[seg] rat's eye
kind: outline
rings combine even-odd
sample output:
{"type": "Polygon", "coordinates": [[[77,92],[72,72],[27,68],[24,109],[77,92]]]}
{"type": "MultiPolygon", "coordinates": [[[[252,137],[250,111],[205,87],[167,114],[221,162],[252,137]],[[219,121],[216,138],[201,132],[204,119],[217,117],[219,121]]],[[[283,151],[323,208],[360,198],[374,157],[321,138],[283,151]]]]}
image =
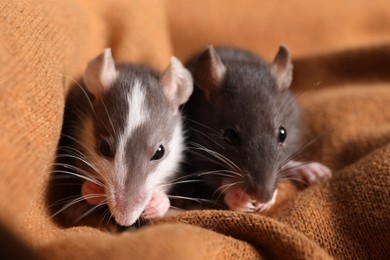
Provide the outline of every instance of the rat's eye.
{"type": "Polygon", "coordinates": [[[152,161],[153,160],[157,160],[161,159],[164,155],[165,151],[164,147],[161,144],[157,149],[155,153],[150,160],[152,161]]]}
{"type": "Polygon", "coordinates": [[[281,126],[278,131],[278,139],[279,143],[282,143],[280,144],[284,143],[285,140],[287,136],[287,132],[285,128],[282,126],[281,126]]]}
{"type": "Polygon", "coordinates": [[[100,144],[100,151],[102,155],[108,158],[113,158],[114,156],[114,155],[111,148],[109,143],[105,140],[103,140],[100,144]]]}
{"type": "Polygon", "coordinates": [[[230,128],[229,128],[225,130],[224,135],[224,140],[228,143],[232,145],[236,145],[240,142],[240,138],[238,133],[234,130],[230,128]]]}

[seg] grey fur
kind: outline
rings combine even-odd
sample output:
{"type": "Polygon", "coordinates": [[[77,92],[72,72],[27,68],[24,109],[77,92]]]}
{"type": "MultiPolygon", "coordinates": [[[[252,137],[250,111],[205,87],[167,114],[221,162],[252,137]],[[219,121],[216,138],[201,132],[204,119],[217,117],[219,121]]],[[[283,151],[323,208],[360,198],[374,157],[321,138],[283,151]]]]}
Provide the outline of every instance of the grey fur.
{"type": "MultiPolygon", "coordinates": [[[[197,143],[228,158],[238,166],[243,177],[235,177],[245,182],[242,188],[262,202],[266,202],[271,198],[278,183],[279,177],[276,172],[283,162],[296,151],[299,144],[300,134],[299,128],[300,122],[299,109],[289,89],[279,89],[275,78],[271,72],[271,65],[255,55],[245,51],[231,48],[215,48],[226,69],[224,79],[219,79],[222,83],[213,90],[215,94],[210,99],[206,97],[202,86],[197,85],[197,62],[199,55],[189,62],[188,66],[194,77],[195,88],[192,96],[185,106],[186,124],[189,135],[188,144],[197,143]],[[235,146],[227,143],[224,139],[224,131],[229,128],[234,129],[239,132],[240,138],[239,144],[235,146]],[[287,130],[287,138],[283,147],[278,144],[278,128],[283,125],[287,130]]],[[[203,157],[212,158],[210,154],[195,150],[196,154],[189,150],[187,157],[187,174],[199,173],[220,170],[230,171],[231,167],[223,166],[203,157]]],[[[219,195],[214,193],[221,185],[222,177],[210,174],[202,178],[211,190],[210,194],[214,199],[219,195]]],[[[203,196],[208,192],[200,190],[205,189],[204,184],[199,187],[188,187],[187,189],[199,189],[190,196],[203,196]]],[[[201,74],[203,83],[206,76],[201,74]]],[[[177,193],[182,193],[181,189],[177,188],[177,193]]]]}

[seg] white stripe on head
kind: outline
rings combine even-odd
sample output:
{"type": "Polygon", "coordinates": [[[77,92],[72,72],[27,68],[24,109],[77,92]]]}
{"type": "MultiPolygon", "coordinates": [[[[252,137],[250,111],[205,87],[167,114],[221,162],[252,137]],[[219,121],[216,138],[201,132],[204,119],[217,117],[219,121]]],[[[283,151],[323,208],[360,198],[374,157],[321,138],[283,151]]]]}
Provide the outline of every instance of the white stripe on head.
{"type": "Polygon", "coordinates": [[[118,175],[118,180],[122,181],[123,186],[126,179],[127,170],[125,149],[127,142],[133,133],[134,130],[148,120],[149,116],[149,112],[147,106],[145,102],[146,96],[144,91],[142,88],[142,84],[139,80],[135,80],[131,90],[127,95],[128,108],[125,126],[123,133],[119,137],[117,149],[115,159],[115,168],[118,175]]]}
{"type": "Polygon", "coordinates": [[[127,136],[129,138],[134,130],[142,124],[148,119],[149,115],[147,107],[145,103],[145,93],[142,88],[142,84],[139,80],[135,80],[133,88],[131,92],[128,96],[128,115],[125,129],[125,133],[127,136]]]}

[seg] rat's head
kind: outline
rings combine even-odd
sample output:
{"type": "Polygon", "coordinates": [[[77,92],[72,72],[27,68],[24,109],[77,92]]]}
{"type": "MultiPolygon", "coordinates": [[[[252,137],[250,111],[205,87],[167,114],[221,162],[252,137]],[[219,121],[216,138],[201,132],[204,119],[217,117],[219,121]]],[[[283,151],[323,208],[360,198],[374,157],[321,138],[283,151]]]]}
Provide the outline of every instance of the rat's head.
{"type": "Polygon", "coordinates": [[[141,215],[151,198],[153,193],[166,193],[167,183],[177,170],[181,157],[183,145],[181,118],[179,106],[187,101],[192,91],[192,78],[190,74],[176,58],[172,58],[170,64],[161,77],[156,73],[143,66],[115,65],[110,49],[106,49],[103,53],[89,63],[84,75],[85,84],[89,92],[93,95],[90,114],[85,121],[80,135],[80,139],[84,147],[85,155],[90,163],[86,171],[90,180],[85,182],[82,187],[82,194],[87,201],[93,205],[107,204],[116,222],[121,225],[126,226],[133,224],[141,215]]]}
{"type": "Polygon", "coordinates": [[[206,174],[222,194],[231,187],[237,186],[254,200],[260,203],[266,203],[272,199],[279,179],[278,172],[284,163],[296,149],[299,137],[298,133],[299,115],[298,109],[289,89],[292,78],[292,66],[287,48],[281,46],[272,64],[268,64],[259,58],[251,54],[233,49],[215,49],[211,46],[201,54],[191,69],[194,76],[195,91],[187,107],[190,127],[195,130],[191,140],[197,153],[201,150],[203,154],[202,158],[208,158],[198,165],[203,165],[202,170],[206,171],[210,169],[216,171],[223,170],[214,174],[206,174]],[[206,154],[204,148],[211,150],[206,154]]]}

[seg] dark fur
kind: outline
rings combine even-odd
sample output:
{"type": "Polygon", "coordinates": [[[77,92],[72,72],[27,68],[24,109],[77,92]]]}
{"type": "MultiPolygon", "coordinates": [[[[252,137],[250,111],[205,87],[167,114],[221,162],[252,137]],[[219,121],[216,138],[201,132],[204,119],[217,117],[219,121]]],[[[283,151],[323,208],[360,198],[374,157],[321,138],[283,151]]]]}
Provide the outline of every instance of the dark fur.
{"type": "MultiPolygon", "coordinates": [[[[189,101],[185,104],[186,128],[188,132],[188,145],[193,147],[192,142],[200,144],[225,156],[239,166],[244,177],[246,192],[265,202],[270,199],[278,183],[279,176],[274,173],[288,157],[292,155],[299,145],[299,110],[289,89],[278,91],[276,83],[270,71],[270,65],[260,58],[250,53],[241,50],[228,48],[217,48],[216,50],[227,69],[227,73],[219,92],[212,97],[210,101],[206,99],[204,94],[196,83],[196,78],[194,91],[189,101]],[[236,146],[227,143],[224,139],[224,133],[227,128],[236,129],[240,134],[240,142],[236,146]],[[278,128],[283,125],[287,130],[287,139],[282,147],[278,142],[278,128]]],[[[189,196],[215,199],[220,195],[213,193],[220,187],[222,178],[216,175],[207,175],[202,178],[202,183],[196,186],[192,184],[176,188],[176,193],[189,196]]],[[[213,158],[210,154],[194,150],[196,154],[190,150],[187,154],[187,174],[199,173],[217,170],[232,170],[203,158],[213,158]]],[[[198,57],[194,57],[187,65],[194,76],[198,57]]]]}

